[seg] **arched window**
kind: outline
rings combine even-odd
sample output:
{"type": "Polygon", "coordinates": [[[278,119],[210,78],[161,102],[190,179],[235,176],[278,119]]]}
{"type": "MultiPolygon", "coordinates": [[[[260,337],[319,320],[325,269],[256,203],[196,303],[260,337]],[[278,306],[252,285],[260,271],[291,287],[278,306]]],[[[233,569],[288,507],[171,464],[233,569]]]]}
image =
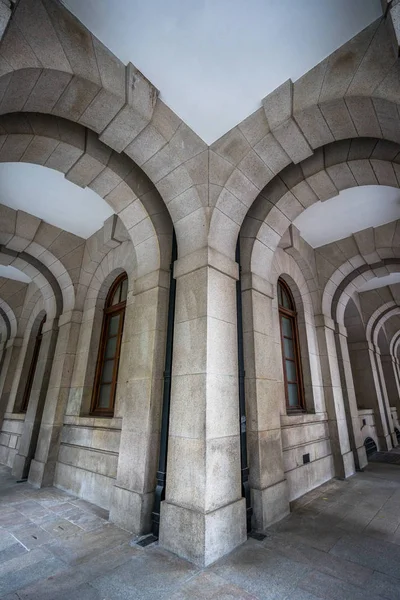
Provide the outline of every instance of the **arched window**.
{"type": "Polygon", "coordinates": [[[24,391],[21,406],[21,412],[26,412],[28,407],[33,382],[36,370],[42,337],[42,330],[46,319],[46,315],[42,320],[39,326],[35,341],[34,349],[28,374],[27,380],[24,391]]]}
{"type": "Polygon", "coordinates": [[[282,279],[278,279],[278,295],[279,313],[281,336],[283,367],[287,410],[292,411],[304,410],[304,394],[302,380],[302,375],[297,320],[297,315],[294,301],[290,289],[282,279]]]}
{"type": "Polygon", "coordinates": [[[122,274],[115,281],[110,289],[106,299],[103,320],[93,393],[91,411],[92,414],[107,416],[113,416],[117,382],[119,361],[123,328],[127,295],[128,281],[126,274],[122,274]]]}

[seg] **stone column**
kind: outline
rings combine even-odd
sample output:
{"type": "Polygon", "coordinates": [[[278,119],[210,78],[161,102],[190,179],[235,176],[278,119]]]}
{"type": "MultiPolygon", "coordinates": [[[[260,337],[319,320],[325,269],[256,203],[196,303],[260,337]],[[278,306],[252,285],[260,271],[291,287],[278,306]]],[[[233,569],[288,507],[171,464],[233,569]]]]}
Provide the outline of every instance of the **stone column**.
{"type": "Polygon", "coordinates": [[[17,368],[20,353],[23,342],[22,338],[17,337],[8,341],[6,347],[4,360],[2,370],[0,377],[0,431],[2,426],[4,415],[8,409],[10,395],[17,368]]]}
{"type": "Polygon", "coordinates": [[[336,341],[340,375],[342,383],[342,389],[350,443],[353,452],[355,465],[357,470],[363,469],[368,463],[360,427],[360,422],[354,385],[347,340],[347,330],[343,325],[336,324],[336,341]]]}
{"type": "Polygon", "coordinates": [[[392,447],[391,435],[388,426],[384,399],[381,392],[378,373],[376,365],[374,347],[367,341],[348,343],[349,355],[350,355],[358,408],[374,410],[377,434],[381,450],[390,450],[392,447]]]}
{"type": "Polygon", "coordinates": [[[385,413],[388,425],[388,430],[391,437],[391,441],[393,446],[398,446],[396,435],[394,431],[394,426],[391,411],[386,379],[383,367],[380,349],[378,345],[372,343],[373,349],[375,362],[378,374],[378,379],[385,409],[385,413]]]}
{"type": "Polygon", "coordinates": [[[55,353],[58,331],[57,322],[53,321],[44,322],[42,333],[42,337],[38,359],[26,414],[24,422],[24,426],[20,442],[18,453],[15,457],[12,472],[13,476],[19,479],[27,478],[32,458],[34,457],[38,439],[42,416],[49,383],[53,357],[55,353]]]}
{"type": "Polygon", "coordinates": [[[112,497],[110,511],[110,520],[136,534],[142,534],[150,531],[155,489],[159,444],[165,350],[166,322],[168,303],[169,273],[164,271],[157,271],[135,281],[134,293],[128,295],[125,317],[118,380],[115,417],[122,417],[122,426],[117,475],[112,497]]]}
{"type": "Polygon", "coordinates": [[[208,565],[246,540],[246,512],[245,499],[241,497],[241,476],[239,422],[236,299],[236,282],[238,275],[238,264],[208,247],[178,260],[175,264],[177,287],[174,340],[173,371],[167,472],[166,499],[161,505],[160,545],[200,566],[208,565]]]}
{"type": "Polygon", "coordinates": [[[289,513],[289,501],[288,486],[284,471],[281,431],[281,416],[285,411],[285,396],[282,369],[282,356],[280,339],[278,315],[274,315],[272,285],[267,281],[254,274],[249,273],[242,276],[243,323],[246,395],[246,409],[249,464],[249,482],[251,490],[253,513],[252,525],[255,530],[261,531],[289,513]]]}
{"type": "Polygon", "coordinates": [[[321,370],[324,384],[326,409],[328,414],[328,419],[330,438],[336,476],[341,478],[345,478],[355,473],[354,457],[350,444],[346,415],[335,340],[335,331],[334,320],[321,314],[315,316],[315,322],[320,353],[321,370]]]}
{"type": "Polygon", "coordinates": [[[11,7],[12,5],[10,0],[0,0],[0,41],[3,37],[12,13],[11,7]]]}
{"type": "Polygon", "coordinates": [[[398,377],[397,366],[394,358],[389,354],[381,354],[380,356],[388,398],[390,406],[394,406],[400,413],[400,383],[398,377]]]}
{"type": "Polygon", "coordinates": [[[54,355],[39,433],[35,456],[31,463],[28,480],[32,484],[38,487],[48,486],[52,485],[59,448],[64,416],[68,398],[78,340],[80,324],[82,315],[80,311],[71,311],[60,316],[58,320],[58,332],[54,355]]]}

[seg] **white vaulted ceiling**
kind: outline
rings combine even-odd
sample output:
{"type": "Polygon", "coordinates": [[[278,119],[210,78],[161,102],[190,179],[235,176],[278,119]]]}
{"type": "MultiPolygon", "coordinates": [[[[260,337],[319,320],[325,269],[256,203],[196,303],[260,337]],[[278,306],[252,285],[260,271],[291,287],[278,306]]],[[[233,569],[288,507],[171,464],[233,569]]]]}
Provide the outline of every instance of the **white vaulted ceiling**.
{"type": "Polygon", "coordinates": [[[161,98],[201,137],[210,144],[259,107],[263,98],[289,78],[294,81],[383,14],[380,0],[155,0],[145,2],[137,0],[63,0],[66,7],[125,64],[131,61],[160,90],[161,98]]]}
{"type": "Polygon", "coordinates": [[[0,203],[15,209],[22,210],[40,218],[53,225],[87,239],[102,227],[104,222],[113,212],[112,208],[96,193],[89,188],[82,188],[64,178],[62,173],[39,165],[26,163],[1,163],[0,168],[0,203]]]}
{"type": "Polygon", "coordinates": [[[16,268],[12,266],[8,265],[0,265],[0,277],[28,283],[31,281],[31,278],[23,272],[16,268]]]}
{"type": "Polygon", "coordinates": [[[378,185],[376,186],[363,186],[350,188],[341,192],[336,196],[324,202],[315,203],[298,216],[293,223],[299,230],[302,237],[314,248],[345,238],[354,233],[370,227],[374,227],[400,219],[400,189],[391,187],[378,185]]]}
{"type": "Polygon", "coordinates": [[[400,283],[400,273],[395,272],[383,277],[375,277],[371,279],[364,284],[362,286],[358,291],[363,292],[371,290],[376,289],[390,285],[394,285],[400,283]]]}

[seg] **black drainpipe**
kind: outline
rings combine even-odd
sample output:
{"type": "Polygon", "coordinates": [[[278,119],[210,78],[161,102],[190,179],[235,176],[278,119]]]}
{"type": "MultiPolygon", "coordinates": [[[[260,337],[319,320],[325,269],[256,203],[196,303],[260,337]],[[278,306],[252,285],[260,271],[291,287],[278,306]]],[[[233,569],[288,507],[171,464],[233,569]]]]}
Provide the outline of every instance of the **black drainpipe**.
{"type": "Polygon", "coordinates": [[[167,461],[169,421],[171,390],[172,361],[173,355],[173,344],[175,309],[176,287],[176,281],[173,276],[174,263],[177,258],[177,247],[175,231],[173,233],[171,262],[170,267],[170,280],[166,348],[163,395],[162,418],[160,438],[160,445],[158,469],[156,477],[157,481],[155,496],[154,508],[152,514],[152,533],[154,537],[158,538],[159,534],[160,514],[160,507],[161,503],[165,498],[165,493],[167,461]]]}
{"type": "Polygon", "coordinates": [[[243,341],[242,299],[241,284],[240,244],[240,239],[238,239],[236,250],[236,261],[239,267],[239,278],[236,283],[237,317],[237,332],[238,354],[239,401],[240,435],[241,469],[242,497],[246,499],[246,516],[247,532],[250,533],[251,529],[251,519],[253,511],[251,504],[251,499],[249,483],[249,469],[247,459],[246,417],[245,396],[245,375],[244,364],[243,341]]]}

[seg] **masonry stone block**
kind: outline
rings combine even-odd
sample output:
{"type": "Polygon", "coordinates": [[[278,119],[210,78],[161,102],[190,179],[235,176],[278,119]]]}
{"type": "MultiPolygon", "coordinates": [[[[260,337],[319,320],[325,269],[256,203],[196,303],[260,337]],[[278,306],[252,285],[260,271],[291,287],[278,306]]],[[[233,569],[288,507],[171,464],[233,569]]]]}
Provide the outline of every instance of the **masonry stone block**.
{"type": "Polygon", "coordinates": [[[346,189],[356,186],[358,185],[350,169],[346,163],[342,163],[327,168],[327,171],[336,188],[340,191],[346,189]]]}
{"type": "Polygon", "coordinates": [[[239,128],[251,146],[254,147],[270,130],[266,117],[264,109],[260,108],[245,119],[238,125],[239,128]]]}
{"type": "Polygon", "coordinates": [[[321,201],[327,200],[338,194],[338,190],[328,175],[326,171],[321,171],[307,178],[307,182],[321,201]]]}
{"type": "Polygon", "coordinates": [[[345,101],[358,135],[364,137],[373,137],[378,138],[382,137],[382,133],[371,99],[369,98],[351,97],[347,97],[345,101]]]}
{"type": "Polygon", "coordinates": [[[239,163],[250,150],[251,146],[240,130],[236,127],[231,130],[211,145],[211,150],[235,166],[239,163]]]}
{"type": "Polygon", "coordinates": [[[378,182],[369,160],[353,160],[349,161],[348,165],[358,185],[377,185],[378,182]]]}
{"type": "Polygon", "coordinates": [[[374,106],[383,136],[386,139],[391,139],[398,142],[400,141],[400,126],[399,115],[395,103],[384,99],[375,97],[372,101],[374,106]]]}
{"type": "Polygon", "coordinates": [[[373,159],[370,160],[371,165],[379,184],[382,185],[397,187],[398,185],[397,180],[392,164],[389,162],[373,159]]]}
{"type": "Polygon", "coordinates": [[[347,95],[357,96],[356,95],[366,96],[377,90],[380,97],[384,97],[379,92],[379,84],[382,82],[396,60],[396,56],[393,48],[392,41],[389,34],[388,24],[383,19],[379,25],[360,65],[347,91],[347,95]]]}
{"type": "Polygon", "coordinates": [[[338,99],[320,105],[321,110],[331,132],[336,140],[346,139],[348,138],[357,137],[357,132],[355,128],[346,104],[344,99],[338,99]]]}

